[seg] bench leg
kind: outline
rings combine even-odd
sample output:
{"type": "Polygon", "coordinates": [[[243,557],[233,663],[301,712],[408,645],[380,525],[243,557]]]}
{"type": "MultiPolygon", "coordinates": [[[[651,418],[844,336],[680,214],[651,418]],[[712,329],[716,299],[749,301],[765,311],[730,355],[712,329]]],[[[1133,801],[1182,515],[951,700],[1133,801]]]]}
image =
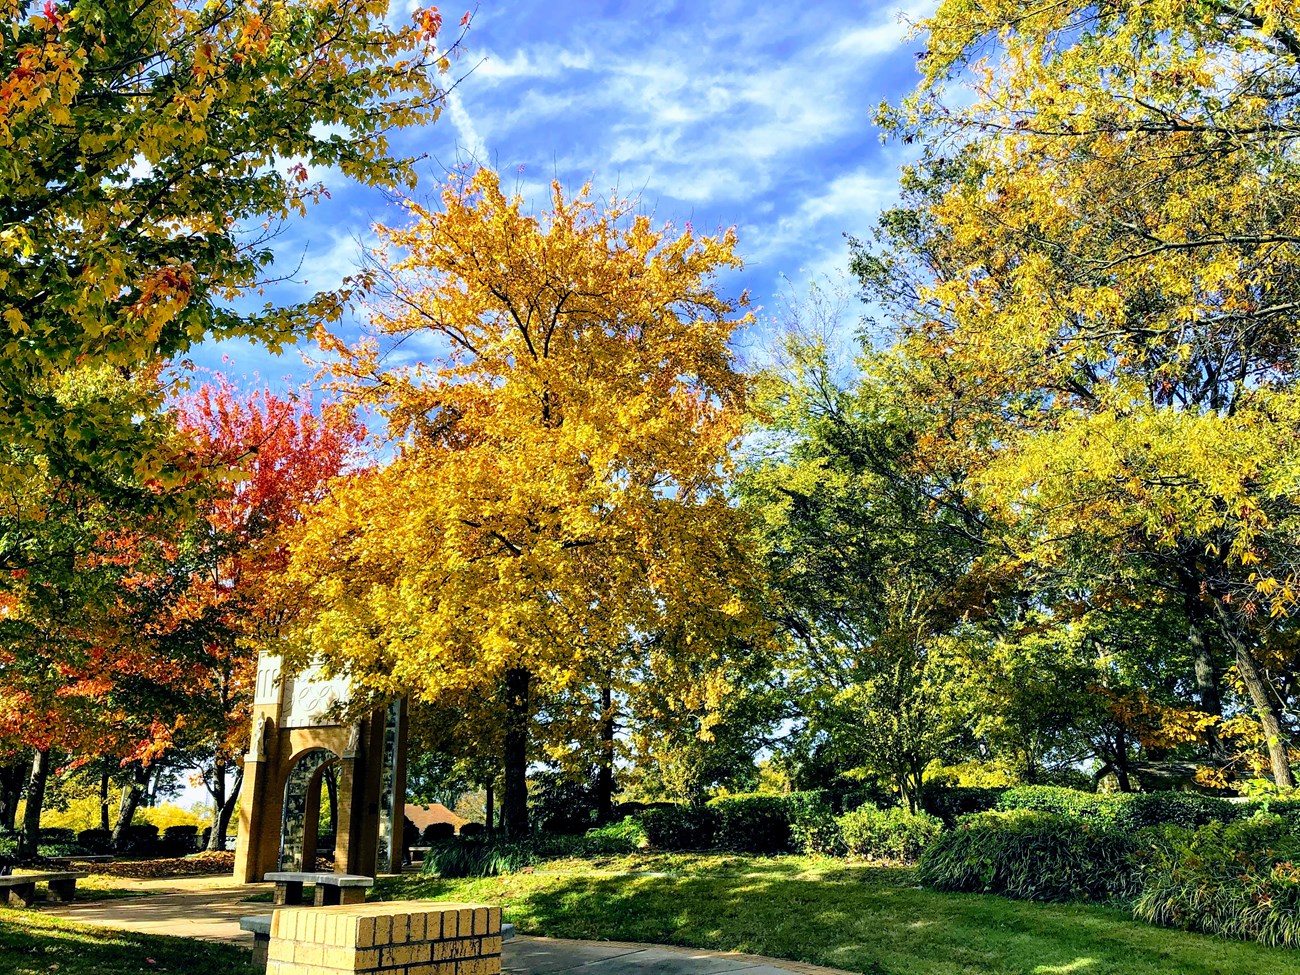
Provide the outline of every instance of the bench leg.
{"type": "Polygon", "coordinates": [[[303,904],[303,882],[293,882],[277,881],[273,902],[275,906],[298,905],[303,904]]]}
{"type": "Polygon", "coordinates": [[[252,957],[252,964],[257,967],[262,969],[266,968],[268,962],[270,934],[254,933],[254,943],[252,957]]]}
{"type": "Polygon", "coordinates": [[[36,883],[32,883],[11,885],[8,889],[8,902],[11,907],[29,907],[35,900],[36,883]]]}
{"type": "Polygon", "coordinates": [[[340,898],[339,903],[344,905],[353,904],[360,904],[365,902],[366,892],[365,888],[361,887],[350,887],[340,889],[340,898]]]}
{"type": "Polygon", "coordinates": [[[340,904],[340,888],[336,886],[321,883],[316,885],[315,889],[314,906],[331,906],[340,904]]]}
{"type": "Polygon", "coordinates": [[[48,884],[50,901],[54,903],[68,903],[74,900],[75,894],[76,878],[60,880],[51,880],[48,884]]]}

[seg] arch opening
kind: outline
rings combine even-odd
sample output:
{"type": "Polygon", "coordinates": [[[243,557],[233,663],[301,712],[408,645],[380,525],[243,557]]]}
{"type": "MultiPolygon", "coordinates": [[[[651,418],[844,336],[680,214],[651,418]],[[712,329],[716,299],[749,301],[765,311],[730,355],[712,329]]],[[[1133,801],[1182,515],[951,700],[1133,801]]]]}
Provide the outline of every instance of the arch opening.
{"type": "Polygon", "coordinates": [[[338,830],[337,778],[340,758],[331,750],[324,748],[312,748],[301,755],[294,764],[285,781],[278,868],[282,871],[314,871],[319,852],[328,854],[333,860],[338,830]],[[322,810],[322,787],[323,783],[329,800],[322,810]],[[323,830],[328,822],[329,833],[323,830]]]}

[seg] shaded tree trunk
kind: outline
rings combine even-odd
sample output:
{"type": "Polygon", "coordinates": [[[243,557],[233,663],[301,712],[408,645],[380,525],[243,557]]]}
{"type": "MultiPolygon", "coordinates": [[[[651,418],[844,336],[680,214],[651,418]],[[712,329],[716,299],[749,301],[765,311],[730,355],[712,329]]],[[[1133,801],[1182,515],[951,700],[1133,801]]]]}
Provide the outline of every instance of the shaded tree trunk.
{"type": "Polygon", "coordinates": [[[101,775],[99,790],[99,828],[104,832],[110,832],[111,828],[109,809],[111,777],[109,771],[104,771],[101,775]]]}
{"type": "Polygon", "coordinates": [[[17,853],[18,859],[27,859],[37,855],[40,836],[40,821],[48,778],[50,765],[50,753],[47,749],[37,749],[34,756],[27,788],[27,801],[24,814],[22,832],[18,840],[17,853]]]}
{"type": "Polygon", "coordinates": [[[602,716],[599,762],[596,787],[597,791],[597,823],[603,825],[610,822],[613,817],[614,769],[614,746],[616,730],[615,714],[612,701],[612,689],[607,683],[601,690],[602,716]]]}
{"type": "Polygon", "coordinates": [[[527,793],[527,741],[531,715],[530,700],[531,673],[521,668],[513,668],[505,674],[506,710],[504,754],[503,830],[508,838],[517,839],[527,836],[529,831],[527,793]]]}
{"type": "Polygon", "coordinates": [[[1115,749],[1114,767],[1119,791],[1123,793],[1128,793],[1133,791],[1129,770],[1127,737],[1123,725],[1117,725],[1114,739],[1115,749]]]}
{"type": "MultiPolygon", "coordinates": [[[[1188,625],[1188,641],[1192,654],[1194,675],[1200,709],[1207,714],[1222,718],[1223,708],[1220,684],[1220,669],[1206,632],[1208,622],[1199,580],[1191,573],[1180,570],[1178,574],[1188,625]]],[[[1212,760],[1221,763],[1228,761],[1227,751],[1215,728],[1206,731],[1206,743],[1212,760]]]]}
{"type": "Polygon", "coordinates": [[[31,764],[24,760],[0,766],[0,831],[11,833],[15,832],[17,807],[22,795],[24,782],[31,764]]]}
{"type": "Polygon", "coordinates": [[[209,851],[224,851],[230,822],[237,807],[242,785],[243,769],[235,766],[233,783],[228,791],[225,789],[224,770],[221,778],[221,796],[214,795],[214,809],[212,825],[206,848],[209,851]]]}
{"type": "Polygon", "coordinates": [[[126,834],[133,821],[134,815],[143,797],[150,775],[150,770],[140,762],[133,765],[131,782],[123,794],[117,821],[113,829],[111,841],[115,850],[123,850],[126,840],[126,834]]]}
{"type": "Polygon", "coordinates": [[[494,816],[495,794],[494,781],[488,781],[485,786],[485,821],[486,828],[489,833],[494,832],[496,827],[494,816]]]}

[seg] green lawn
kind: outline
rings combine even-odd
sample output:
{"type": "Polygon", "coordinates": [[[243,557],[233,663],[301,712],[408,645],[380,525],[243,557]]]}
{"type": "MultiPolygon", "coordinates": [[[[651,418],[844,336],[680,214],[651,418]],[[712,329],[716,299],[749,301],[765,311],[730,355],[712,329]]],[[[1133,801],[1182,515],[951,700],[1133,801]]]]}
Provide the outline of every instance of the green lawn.
{"type": "Polygon", "coordinates": [[[385,880],[377,895],[391,899],[411,897],[499,902],[520,932],[558,937],[652,942],[756,953],[877,975],[1277,975],[1300,974],[1300,953],[1154,927],[1133,921],[1124,909],[1084,905],[1041,905],[989,896],[939,894],[917,889],[908,870],[789,858],[701,856],[638,856],[592,862],[556,861],[527,873],[483,880],[442,881],[412,877],[385,880]]]}
{"type": "Polygon", "coordinates": [[[144,935],[92,927],[43,916],[37,912],[0,909],[0,975],[137,975],[141,973],[173,973],[177,975],[262,975],[250,962],[247,948],[178,938],[144,935]]]}

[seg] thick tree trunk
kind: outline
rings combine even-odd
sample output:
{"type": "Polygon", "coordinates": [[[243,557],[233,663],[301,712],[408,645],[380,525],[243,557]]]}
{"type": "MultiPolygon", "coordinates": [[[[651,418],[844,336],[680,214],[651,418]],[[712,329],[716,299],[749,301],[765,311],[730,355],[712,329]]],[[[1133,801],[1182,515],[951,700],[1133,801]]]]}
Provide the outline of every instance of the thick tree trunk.
{"type": "Polygon", "coordinates": [[[597,820],[600,825],[608,824],[613,818],[614,766],[614,746],[616,730],[615,714],[612,702],[612,690],[608,684],[602,688],[602,713],[600,749],[597,782],[597,820]]]}
{"type": "Polygon", "coordinates": [[[527,796],[527,744],[529,725],[531,717],[530,692],[531,675],[527,670],[515,668],[508,671],[505,676],[506,714],[504,761],[503,829],[509,839],[525,838],[529,832],[527,796]]]}
{"type": "Polygon", "coordinates": [[[11,833],[15,832],[17,807],[22,796],[24,781],[30,768],[30,763],[25,760],[20,760],[0,767],[0,831],[11,833]]]}
{"type": "Polygon", "coordinates": [[[111,842],[114,850],[121,850],[125,843],[127,831],[132,823],[135,812],[139,805],[149,780],[150,770],[138,762],[132,770],[132,780],[123,795],[118,818],[113,830],[111,842]]]}
{"type": "Polygon", "coordinates": [[[27,788],[27,801],[24,814],[22,832],[18,840],[17,853],[19,859],[27,859],[37,855],[40,837],[40,822],[50,765],[50,754],[48,749],[36,749],[27,788]]]}

